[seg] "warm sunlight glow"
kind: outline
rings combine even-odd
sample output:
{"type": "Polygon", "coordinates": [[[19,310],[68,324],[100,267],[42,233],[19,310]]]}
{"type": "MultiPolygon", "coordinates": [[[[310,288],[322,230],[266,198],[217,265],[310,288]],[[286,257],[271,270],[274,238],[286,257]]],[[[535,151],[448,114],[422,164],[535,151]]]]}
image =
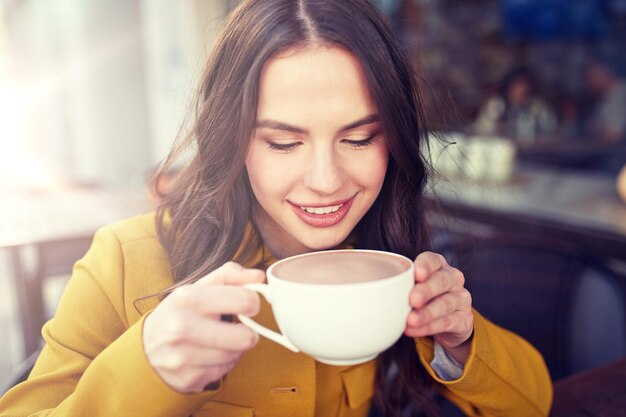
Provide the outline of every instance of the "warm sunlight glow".
{"type": "Polygon", "coordinates": [[[27,110],[32,102],[33,94],[24,89],[19,89],[5,81],[0,81],[0,189],[33,188],[48,188],[58,182],[32,152],[27,149],[24,134],[24,128],[27,122],[27,110]]]}
{"type": "Polygon", "coordinates": [[[10,62],[6,40],[6,31],[0,14],[0,190],[37,187],[36,188],[48,187],[53,180],[44,167],[26,147],[24,132],[27,111],[33,95],[23,88],[19,88],[10,75],[10,62]]]}

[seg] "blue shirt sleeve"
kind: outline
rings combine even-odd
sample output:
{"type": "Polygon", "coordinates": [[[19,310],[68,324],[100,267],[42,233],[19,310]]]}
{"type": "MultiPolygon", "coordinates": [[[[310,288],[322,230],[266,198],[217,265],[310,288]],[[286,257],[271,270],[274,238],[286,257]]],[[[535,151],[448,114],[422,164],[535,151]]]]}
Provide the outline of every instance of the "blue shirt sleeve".
{"type": "Polygon", "coordinates": [[[434,341],[434,358],[430,364],[441,379],[448,381],[459,379],[463,373],[464,367],[458,361],[448,354],[446,350],[441,345],[434,341]]]}

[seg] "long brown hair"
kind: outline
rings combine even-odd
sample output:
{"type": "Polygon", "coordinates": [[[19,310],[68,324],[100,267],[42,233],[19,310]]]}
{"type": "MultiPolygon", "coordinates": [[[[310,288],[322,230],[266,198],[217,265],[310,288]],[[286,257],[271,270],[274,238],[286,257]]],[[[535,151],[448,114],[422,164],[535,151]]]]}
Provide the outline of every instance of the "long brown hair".
{"type": "MultiPolygon", "coordinates": [[[[410,63],[396,41],[384,16],[367,0],[249,0],[243,2],[229,16],[206,65],[196,104],[194,123],[190,134],[177,144],[162,166],[154,181],[156,191],[163,201],[157,210],[157,226],[160,238],[169,256],[177,286],[193,282],[233,258],[243,239],[246,226],[251,220],[253,198],[245,169],[245,160],[256,117],[260,74],[265,63],[279,52],[313,43],[340,45],[353,53],[361,64],[371,96],[375,104],[389,149],[390,157],[383,188],[374,204],[355,229],[360,247],[392,251],[413,258],[426,248],[428,242],[423,219],[422,194],[427,178],[427,167],[421,156],[420,144],[426,136],[424,115],[415,76],[410,63]],[[165,190],[158,188],[159,180],[189,149],[191,157],[173,186],[165,190]]],[[[412,338],[402,337],[394,346],[380,356],[376,392],[376,404],[383,415],[400,417],[407,406],[412,406],[413,415],[440,415],[433,400],[430,380],[418,359],[412,338]]],[[[250,247],[237,260],[242,261],[259,247],[250,247]]]]}

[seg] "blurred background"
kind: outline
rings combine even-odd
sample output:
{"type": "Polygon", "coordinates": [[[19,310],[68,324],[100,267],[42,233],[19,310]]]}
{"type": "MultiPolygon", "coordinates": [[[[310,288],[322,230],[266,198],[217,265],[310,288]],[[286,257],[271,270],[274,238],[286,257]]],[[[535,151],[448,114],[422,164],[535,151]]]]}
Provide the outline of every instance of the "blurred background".
{"type": "Polygon", "coordinates": [[[1,0],[0,8],[0,386],[4,383],[24,359],[38,348],[40,323],[52,314],[74,261],[82,256],[95,229],[103,224],[149,210],[152,202],[145,186],[153,169],[167,153],[178,133],[192,98],[204,62],[224,17],[235,4],[229,1],[109,0],[1,0]]]}
{"type": "MultiPolygon", "coordinates": [[[[542,348],[555,379],[626,354],[625,293],[626,271],[626,174],[619,175],[626,161],[626,0],[377,0],[407,49],[420,76],[430,127],[430,161],[437,171],[428,189],[428,214],[436,248],[477,277],[472,291],[481,310],[495,321],[514,329],[542,348]],[[507,306],[524,312],[514,315],[502,311],[507,306]],[[481,284],[478,276],[498,281],[481,284]]],[[[84,253],[96,227],[150,209],[154,203],[145,186],[156,165],[165,156],[182,127],[205,61],[225,15],[237,5],[237,0],[0,0],[0,335],[0,386],[5,382],[40,345],[39,327],[52,315],[73,263],[84,253]]]]}

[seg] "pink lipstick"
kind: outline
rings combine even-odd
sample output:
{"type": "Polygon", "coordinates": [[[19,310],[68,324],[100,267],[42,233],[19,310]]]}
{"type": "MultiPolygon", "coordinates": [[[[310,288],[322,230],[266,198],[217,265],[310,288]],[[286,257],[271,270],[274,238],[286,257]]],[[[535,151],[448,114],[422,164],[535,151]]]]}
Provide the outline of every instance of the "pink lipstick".
{"type": "Polygon", "coordinates": [[[290,202],[297,216],[303,221],[309,225],[315,227],[327,227],[335,225],[342,221],[346,216],[350,209],[355,196],[348,199],[337,201],[325,204],[312,204],[300,205],[290,202]]]}

